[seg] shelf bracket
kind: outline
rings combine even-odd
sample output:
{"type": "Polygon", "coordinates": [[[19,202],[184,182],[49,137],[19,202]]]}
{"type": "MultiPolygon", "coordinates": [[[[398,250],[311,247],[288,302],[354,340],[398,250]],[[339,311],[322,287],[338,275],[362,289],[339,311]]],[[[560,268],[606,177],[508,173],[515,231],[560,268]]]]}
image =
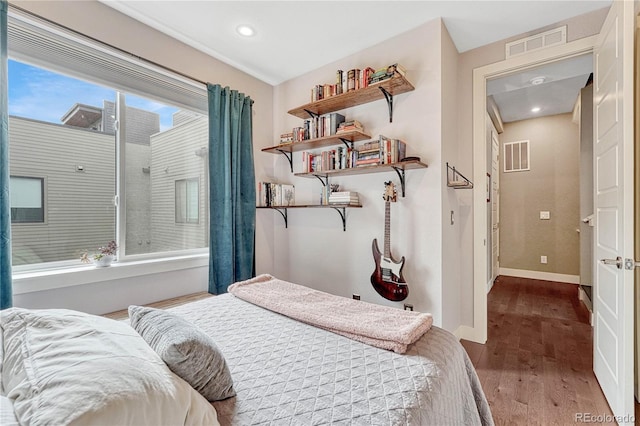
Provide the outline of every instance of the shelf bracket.
{"type": "Polygon", "coordinates": [[[389,122],[392,123],[393,113],[393,95],[388,92],[385,88],[381,87],[379,87],[380,90],[383,94],[387,102],[389,111],[389,122]]]}
{"type": "Polygon", "coordinates": [[[315,177],[320,180],[323,186],[328,186],[328,182],[329,178],[328,175],[323,176],[317,175],[314,174],[315,177]],[[324,177],[324,181],[323,179],[324,177]]]}
{"type": "Polygon", "coordinates": [[[293,174],[293,168],[292,157],[293,153],[292,152],[288,152],[280,149],[277,149],[277,151],[284,155],[287,159],[290,165],[291,174],[292,172],[293,174]]]}
{"type": "Polygon", "coordinates": [[[288,228],[288,217],[287,208],[285,208],[271,207],[275,210],[279,212],[282,216],[285,224],[285,228],[288,228]]]}
{"type": "Polygon", "coordinates": [[[344,207],[331,207],[335,210],[340,214],[342,221],[343,227],[343,231],[346,231],[346,208],[344,207]]]}
{"type": "Polygon", "coordinates": [[[307,113],[311,118],[315,118],[319,117],[319,114],[316,113],[307,109],[304,109],[305,113],[306,111],[307,113]]]}
{"type": "Polygon", "coordinates": [[[353,148],[353,142],[347,139],[343,138],[339,138],[347,148],[353,148]]]}
{"type": "Polygon", "coordinates": [[[396,172],[397,173],[400,180],[402,197],[405,197],[405,169],[400,167],[392,166],[392,167],[396,172]]]}

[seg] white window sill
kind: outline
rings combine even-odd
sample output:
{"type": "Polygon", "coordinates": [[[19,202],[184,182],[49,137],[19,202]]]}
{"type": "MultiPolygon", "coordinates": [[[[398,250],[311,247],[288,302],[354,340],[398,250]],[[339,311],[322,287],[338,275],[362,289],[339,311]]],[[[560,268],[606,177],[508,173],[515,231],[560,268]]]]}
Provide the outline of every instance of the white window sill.
{"type": "Polygon", "coordinates": [[[209,255],[206,253],[194,255],[158,259],[123,262],[117,262],[108,267],[83,266],[27,272],[13,273],[13,294],[22,294],[54,289],[95,283],[139,276],[207,266],[209,262],[209,255]]]}

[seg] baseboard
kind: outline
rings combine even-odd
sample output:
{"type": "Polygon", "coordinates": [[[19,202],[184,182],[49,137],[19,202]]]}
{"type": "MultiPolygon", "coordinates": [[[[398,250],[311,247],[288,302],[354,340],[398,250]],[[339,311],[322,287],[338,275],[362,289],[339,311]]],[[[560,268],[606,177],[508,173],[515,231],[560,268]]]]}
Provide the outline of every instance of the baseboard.
{"type": "Polygon", "coordinates": [[[492,278],[487,284],[487,295],[490,292],[495,282],[494,278],[493,280],[492,278]]]}
{"type": "Polygon", "coordinates": [[[474,328],[469,326],[461,325],[453,333],[455,337],[459,340],[463,339],[478,343],[485,344],[486,340],[479,339],[476,332],[474,328]]]}
{"type": "Polygon", "coordinates": [[[593,317],[594,319],[592,301],[590,300],[582,288],[583,287],[579,287],[579,300],[583,303],[584,303],[590,313],[590,323],[593,327],[593,317]]]}
{"type": "Polygon", "coordinates": [[[537,271],[524,270],[505,268],[500,267],[500,275],[512,276],[516,277],[533,279],[559,282],[575,284],[580,284],[580,279],[579,275],[571,275],[537,271]]]}

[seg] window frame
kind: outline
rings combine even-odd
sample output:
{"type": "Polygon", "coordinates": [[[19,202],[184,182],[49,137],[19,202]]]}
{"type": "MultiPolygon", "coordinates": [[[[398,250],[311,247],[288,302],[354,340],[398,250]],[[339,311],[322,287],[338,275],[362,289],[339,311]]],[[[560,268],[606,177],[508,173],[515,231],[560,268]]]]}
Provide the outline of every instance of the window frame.
{"type": "MultiPolygon", "coordinates": [[[[117,261],[121,266],[145,263],[180,263],[182,259],[200,259],[209,254],[208,237],[205,241],[208,247],[126,255],[126,230],[125,143],[126,114],[124,114],[125,94],[142,97],[206,115],[207,88],[205,84],[183,75],[126,53],[114,47],[33,15],[9,5],[9,58],[54,72],[96,84],[109,87],[116,92],[116,164],[115,171],[116,185],[114,199],[116,225],[114,238],[119,246],[117,261]],[[99,69],[95,63],[87,63],[85,68],[76,68],[67,61],[50,56],[53,51],[40,50],[45,56],[41,57],[36,54],[30,56],[31,46],[21,45],[14,50],[11,43],[13,35],[22,31],[26,34],[55,34],[52,44],[64,45],[76,50],[89,49],[96,55],[114,59],[114,67],[130,66],[137,71],[133,75],[140,79],[140,87],[136,86],[135,79],[111,83],[101,75],[86,74],[88,69],[99,69]],[[158,91],[153,93],[146,92],[145,88],[158,91]],[[177,98],[171,99],[171,93],[175,93],[177,98]],[[46,62],[53,57],[53,63],[46,62]]],[[[14,276],[24,276],[57,274],[92,268],[79,264],[79,260],[71,259],[67,260],[13,266],[14,276]]],[[[46,178],[43,182],[43,208],[44,222],[26,223],[15,223],[15,225],[41,225],[47,223],[46,192],[46,178]]],[[[202,215],[200,211],[201,202],[208,204],[208,193],[204,193],[205,200],[200,201],[200,190],[201,186],[199,181],[198,212],[198,224],[202,215]]],[[[206,210],[203,218],[206,228],[208,219],[206,210]]],[[[94,274],[100,275],[97,270],[92,270],[94,274]]],[[[85,59],[89,55],[79,55],[85,59]]],[[[97,282],[92,279],[86,282],[97,282]]]]}
{"type": "MultiPolygon", "coordinates": [[[[41,185],[40,186],[40,198],[42,214],[42,221],[14,221],[12,212],[10,221],[12,226],[16,225],[21,226],[46,225],[47,223],[46,193],[46,178],[39,176],[13,175],[10,175],[10,183],[12,178],[26,179],[39,180],[41,185]]],[[[14,208],[10,206],[11,210],[14,208]]]]}
{"type": "Polygon", "coordinates": [[[200,225],[200,176],[195,177],[178,179],[174,179],[174,196],[175,214],[174,219],[176,224],[187,225],[200,225]],[[189,218],[189,208],[189,182],[195,182],[197,186],[196,195],[197,206],[195,210],[196,214],[195,220],[189,218]],[[180,210],[178,204],[178,183],[185,182],[185,196],[184,200],[185,204],[185,215],[184,220],[178,220],[178,211],[180,210]]]}

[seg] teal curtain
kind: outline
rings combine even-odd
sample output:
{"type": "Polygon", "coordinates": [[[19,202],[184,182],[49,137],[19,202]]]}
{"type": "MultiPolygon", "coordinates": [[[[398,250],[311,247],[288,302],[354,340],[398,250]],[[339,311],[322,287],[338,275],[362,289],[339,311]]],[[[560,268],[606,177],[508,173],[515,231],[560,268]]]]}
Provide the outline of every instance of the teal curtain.
{"type": "Polygon", "coordinates": [[[225,293],[228,286],[234,282],[247,279],[255,275],[254,259],[255,249],[255,213],[256,203],[252,137],[252,99],[237,91],[208,83],[209,136],[210,239],[209,292],[215,294],[225,293]]]}
{"type": "Polygon", "coordinates": [[[4,309],[12,306],[12,282],[11,259],[11,222],[9,186],[9,150],[8,127],[8,81],[7,77],[8,69],[7,38],[7,19],[8,1],[0,0],[0,309],[4,309]]]}

